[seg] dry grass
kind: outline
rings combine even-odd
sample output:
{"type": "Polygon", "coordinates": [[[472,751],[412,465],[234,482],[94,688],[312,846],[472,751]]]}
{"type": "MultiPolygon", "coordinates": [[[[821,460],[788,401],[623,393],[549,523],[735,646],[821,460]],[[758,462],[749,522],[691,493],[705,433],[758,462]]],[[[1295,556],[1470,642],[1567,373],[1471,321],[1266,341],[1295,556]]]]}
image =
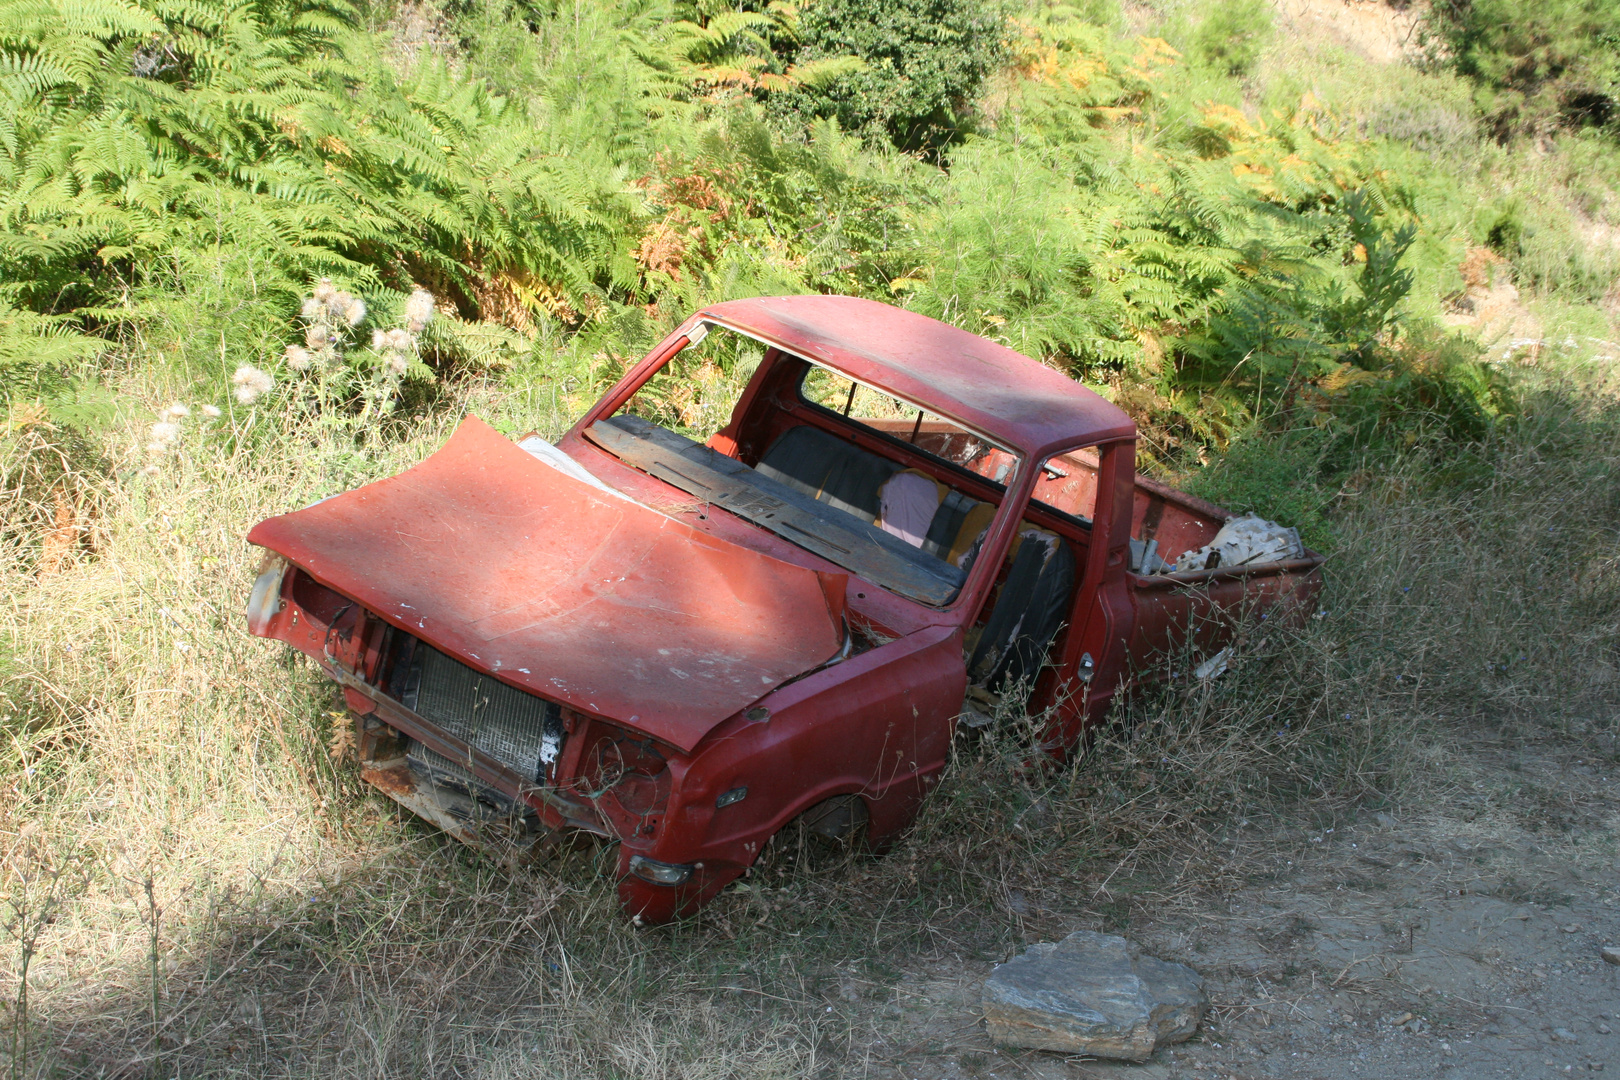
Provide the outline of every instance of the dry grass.
{"type": "MultiPolygon", "coordinates": [[[[336,695],[301,662],[244,633],[239,613],[256,559],[240,538],[254,521],[412,463],[441,442],[455,417],[431,416],[359,455],[343,431],[276,433],[263,415],[192,427],[156,476],[141,475],[140,424],[97,450],[111,467],[80,477],[96,536],[47,577],[34,576],[47,516],[6,550],[0,820],[1,1062],[12,1075],[754,1077],[862,1073],[879,1038],[905,1042],[881,1008],[915,962],[994,957],[1082,922],[1123,927],[1140,910],[1272,872],[1272,855],[1366,806],[1443,794],[1453,777],[1447,742],[1487,727],[1502,738],[1575,737],[1614,750],[1620,610],[1614,539],[1620,524],[1620,426],[1589,383],[1547,386],[1531,399],[1530,418],[1479,451],[1367,471],[1344,491],[1326,615],[1297,631],[1251,626],[1227,676],[1206,685],[1182,677],[1136,699],[1079,759],[1057,770],[1028,769],[1014,730],[961,743],[951,776],[915,831],[884,859],[783,847],[697,921],[644,933],[616,917],[599,850],[585,846],[525,875],[503,873],[399,814],[328,753],[336,695]]],[[[563,418],[489,396],[475,399],[480,414],[554,432],[563,418]]]]}

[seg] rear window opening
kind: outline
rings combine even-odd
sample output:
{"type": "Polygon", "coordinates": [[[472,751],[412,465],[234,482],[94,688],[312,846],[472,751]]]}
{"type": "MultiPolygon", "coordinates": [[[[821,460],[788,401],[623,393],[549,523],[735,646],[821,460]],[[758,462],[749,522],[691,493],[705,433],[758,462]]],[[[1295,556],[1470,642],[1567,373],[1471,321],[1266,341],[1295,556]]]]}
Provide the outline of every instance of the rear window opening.
{"type": "Polygon", "coordinates": [[[973,471],[1003,486],[1011,477],[1018,458],[995,447],[988,439],[962,426],[919,407],[855,381],[831,369],[809,362],[799,385],[800,400],[836,414],[853,423],[901,441],[944,462],[973,471]],[[995,462],[989,470],[973,467],[993,453],[995,462]]]}

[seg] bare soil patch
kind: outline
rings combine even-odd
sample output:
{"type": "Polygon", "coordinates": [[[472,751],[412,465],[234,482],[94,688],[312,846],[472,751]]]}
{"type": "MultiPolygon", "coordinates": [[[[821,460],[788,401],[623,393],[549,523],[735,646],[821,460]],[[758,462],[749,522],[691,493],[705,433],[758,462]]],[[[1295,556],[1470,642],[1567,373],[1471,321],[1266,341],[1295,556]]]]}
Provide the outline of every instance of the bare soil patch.
{"type": "Polygon", "coordinates": [[[1377,63],[1394,63],[1416,56],[1418,43],[1417,24],[1423,11],[1418,4],[1397,5],[1379,0],[1278,0],[1277,11],[1279,29],[1291,36],[1307,36],[1340,44],[1377,63]]]}

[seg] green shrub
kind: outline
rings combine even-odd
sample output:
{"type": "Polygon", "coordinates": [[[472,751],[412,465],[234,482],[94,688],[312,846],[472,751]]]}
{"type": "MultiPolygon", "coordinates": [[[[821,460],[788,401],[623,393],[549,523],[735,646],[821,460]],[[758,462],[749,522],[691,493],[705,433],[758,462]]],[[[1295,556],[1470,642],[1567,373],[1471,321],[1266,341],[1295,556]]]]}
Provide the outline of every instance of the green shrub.
{"type": "Polygon", "coordinates": [[[1500,136],[1523,130],[1544,130],[1558,124],[1620,128],[1620,8],[1610,0],[1447,0],[1431,5],[1426,22],[1433,56],[1478,83],[1481,108],[1500,136]]]}
{"type": "Polygon", "coordinates": [[[228,8],[149,1],[85,7],[86,0],[20,0],[0,6],[0,47],[7,74],[0,90],[0,274],[22,306],[80,311],[82,325],[131,325],[162,314],[177,282],[193,288],[224,264],[256,263],[256,274],[231,281],[239,296],[290,318],[299,291],[313,278],[329,274],[359,288],[405,292],[418,282],[451,299],[470,317],[486,313],[490,280],[542,278],[581,293],[620,285],[629,275],[617,234],[634,209],[616,178],[548,148],[528,123],[482,83],[454,75],[442,62],[424,59],[402,76],[384,61],[373,38],[351,28],[359,13],[341,0],[261,0],[228,8]]]}
{"type": "Polygon", "coordinates": [[[846,130],[882,130],[903,151],[937,151],[969,129],[979,86],[1006,60],[1007,19],[995,0],[816,0],[800,16],[797,64],[852,55],[865,63],[861,70],[836,76],[820,86],[789,91],[773,96],[773,107],[779,115],[834,118],[846,130]]]}
{"type": "Polygon", "coordinates": [[[1329,512],[1334,500],[1337,477],[1330,475],[1326,465],[1332,436],[1322,429],[1307,425],[1280,433],[1254,426],[1239,435],[1206,467],[1189,474],[1182,483],[1186,490],[1238,514],[1254,513],[1299,530],[1306,544],[1320,551],[1331,551],[1335,543],[1329,512]]]}
{"type": "Polygon", "coordinates": [[[1208,9],[1193,31],[1191,40],[1193,54],[1204,64],[1224,74],[1236,77],[1247,76],[1252,72],[1270,36],[1272,28],[1269,6],[1262,0],[1216,0],[1208,9]]]}

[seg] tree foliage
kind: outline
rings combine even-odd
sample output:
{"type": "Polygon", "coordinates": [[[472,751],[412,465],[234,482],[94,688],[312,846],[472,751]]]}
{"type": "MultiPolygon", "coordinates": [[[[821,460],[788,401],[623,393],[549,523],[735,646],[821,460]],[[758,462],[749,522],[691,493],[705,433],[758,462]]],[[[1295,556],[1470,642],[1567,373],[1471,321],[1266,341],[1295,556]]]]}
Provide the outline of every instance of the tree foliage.
{"type": "Polygon", "coordinates": [[[1522,130],[1543,131],[1560,124],[1620,129],[1620,7],[1611,0],[1441,0],[1431,6],[1428,18],[1435,56],[1478,84],[1481,108],[1502,138],[1522,130]]]}
{"type": "Polygon", "coordinates": [[[903,151],[936,151],[968,130],[980,86],[1005,60],[1006,15],[992,0],[815,0],[799,18],[797,64],[815,64],[850,56],[862,61],[859,69],[834,73],[815,86],[780,94],[774,103],[780,111],[813,117],[831,117],[847,130],[881,129],[903,151]]]}
{"type": "Polygon", "coordinates": [[[1252,71],[1271,32],[1270,12],[1263,0],[1218,0],[1207,7],[1192,35],[1193,48],[1202,62],[1230,76],[1246,76],[1252,71]]]}
{"type": "Polygon", "coordinates": [[[820,0],[801,9],[782,0],[632,0],[628,3],[467,0],[441,10],[437,37],[409,44],[378,11],[337,0],[0,0],[0,373],[7,395],[69,398],[87,370],[109,358],[156,355],[219,383],[245,362],[290,382],[276,365],[296,332],[300,299],[322,277],[367,299],[366,334],[395,325],[405,294],[421,286],[440,300],[419,352],[440,373],[456,362],[488,369],[571,340],[570,356],[631,354],[697,306],[725,297],[809,291],[852,293],[900,303],[987,335],[1089,380],[1148,395],[1148,408],[1208,439],[1269,408],[1334,399],[1342,387],[1405,386],[1395,363],[1416,243],[1446,259],[1445,242],[1425,234],[1412,192],[1384,164],[1378,147],[1313,98],[1264,115],[1211,101],[1203,88],[1249,66],[1265,21],[1241,0],[1205,12],[1191,63],[1159,38],[1121,39],[1083,10],[1052,6],[1018,20],[979,0],[820,0]]]}

